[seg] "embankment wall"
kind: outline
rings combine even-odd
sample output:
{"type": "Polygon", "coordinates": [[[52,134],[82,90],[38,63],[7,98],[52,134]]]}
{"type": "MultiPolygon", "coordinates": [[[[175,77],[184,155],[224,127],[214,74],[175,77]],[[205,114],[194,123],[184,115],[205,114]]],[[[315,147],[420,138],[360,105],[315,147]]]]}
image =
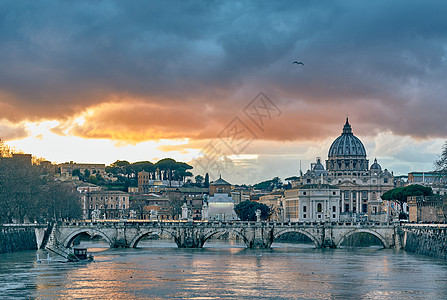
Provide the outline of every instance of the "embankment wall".
{"type": "Polygon", "coordinates": [[[36,235],[36,231],[34,227],[18,226],[14,226],[0,225],[0,253],[6,253],[19,251],[30,250],[38,249],[36,235]]]}
{"type": "Polygon", "coordinates": [[[444,259],[447,259],[447,226],[439,225],[435,226],[413,226],[404,228],[404,249],[408,251],[416,253],[444,259]]]}

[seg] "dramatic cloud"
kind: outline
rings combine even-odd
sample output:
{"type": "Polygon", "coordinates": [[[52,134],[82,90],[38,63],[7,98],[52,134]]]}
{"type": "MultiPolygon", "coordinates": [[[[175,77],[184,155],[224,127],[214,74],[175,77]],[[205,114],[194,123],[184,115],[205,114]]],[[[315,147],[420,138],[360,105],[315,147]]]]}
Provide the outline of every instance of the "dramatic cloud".
{"type": "MultiPolygon", "coordinates": [[[[400,136],[406,141],[426,141],[430,145],[439,145],[439,141],[447,138],[447,84],[447,3],[432,0],[326,1],[217,1],[56,1],[39,0],[30,2],[1,1],[0,9],[0,137],[11,140],[30,134],[22,128],[28,122],[58,121],[50,130],[60,136],[75,136],[92,140],[107,139],[128,145],[165,139],[188,139],[188,145],[197,150],[220,133],[235,117],[239,117],[256,134],[259,144],[273,146],[284,142],[275,154],[284,155],[283,150],[301,143],[307,160],[314,156],[309,149],[325,152],[317,149],[340,134],[344,119],[348,114],[355,133],[376,150],[383,135],[393,135],[393,142],[400,136]],[[282,112],[260,131],[243,113],[243,109],[262,90],[282,112]],[[291,64],[296,60],[303,61],[304,65],[291,64]]],[[[264,148],[259,148],[257,161],[265,167],[272,166],[264,148]]],[[[410,153],[400,152],[409,160],[417,157],[421,145],[414,145],[410,153]]],[[[159,147],[178,147],[182,152],[181,146],[164,144],[159,147]]],[[[286,167],[291,162],[288,158],[281,162],[286,167]]],[[[253,173],[263,171],[255,166],[253,173]]]]}
{"type": "Polygon", "coordinates": [[[446,136],[447,88],[444,83],[447,73],[447,28],[445,19],[447,5],[436,1],[336,1],[326,2],[304,1],[285,1],[262,4],[256,1],[232,3],[164,1],[158,3],[142,1],[123,2],[117,1],[34,1],[30,4],[3,0],[0,9],[0,102],[2,108],[1,116],[11,121],[50,119],[66,120],[94,107],[95,116],[73,131],[80,136],[141,140],[163,137],[177,137],[206,138],[226,124],[258,91],[264,91],[287,113],[264,138],[278,140],[301,140],[311,138],[324,138],[348,114],[359,123],[360,132],[368,134],[389,130],[397,134],[421,138],[446,136]],[[115,104],[110,102],[111,98],[119,99],[116,94],[141,102],[130,101],[126,108],[122,98],[115,104]],[[291,65],[295,59],[304,61],[304,66],[291,65]]]}
{"type": "Polygon", "coordinates": [[[23,124],[12,124],[4,120],[0,120],[0,130],[1,134],[0,139],[4,141],[4,140],[8,140],[20,138],[27,136],[27,134],[23,124]]]}

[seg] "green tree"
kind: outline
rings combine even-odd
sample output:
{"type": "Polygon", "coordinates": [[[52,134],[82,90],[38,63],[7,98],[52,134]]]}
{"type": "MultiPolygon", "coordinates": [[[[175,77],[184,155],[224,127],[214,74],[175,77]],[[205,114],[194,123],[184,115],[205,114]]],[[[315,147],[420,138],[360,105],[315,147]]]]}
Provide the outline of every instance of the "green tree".
{"type": "Polygon", "coordinates": [[[434,194],[431,188],[416,184],[412,184],[414,185],[410,185],[403,187],[398,187],[390,190],[381,195],[382,200],[394,201],[398,201],[400,208],[401,212],[400,216],[404,214],[403,209],[403,204],[407,202],[407,198],[413,196],[430,196],[434,194]]]}
{"type": "Polygon", "coordinates": [[[99,185],[99,181],[97,177],[94,175],[90,175],[88,179],[88,182],[96,185],[99,185]]]}
{"type": "Polygon", "coordinates": [[[171,181],[176,178],[179,178],[179,180],[183,180],[183,178],[188,176],[192,176],[192,173],[186,171],[193,168],[192,167],[192,166],[182,162],[176,162],[174,159],[170,158],[166,158],[159,161],[155,164],[155,167],[160,169],[160,170],[164,171],[164,179],[169,181],[169,185],[171,186],[171,181]]]}
{"type": "Polygon", "coordinates": [[[206,173],[204,181],[204,188],[209,188],[210,181],[209,180],[209,175],[210,174],[206,173]]]}
{"type": "Polygon", "coordinates": [[[271,191],[276,188],[281,188],[283,184],[282,183],[279,177],[274,177],[273,179],[265,181],[259,183],[254,185],[254,188],[257,189],[262,190],[271,191]]]}
{"type": "Polygon", "coordinates": [[[136,162],[130,165],[130,169],[132,170],[132,173],[137,174],[142,171],[145,171],[150,173],[155,171],[155,168],[153,163],[149,161],[139,161],[141,162],[136,162]]]}
{"type": "Polygon", "coordinates": [[[270,209],[267,205],[253,201],[246,200],[235,206],[235,211],[239,218],[243,221],[256,221],[256,210],[259,209],[261,210],[261,218],[262,220],[266,220],[270,217],[271,213],[270,209]]]}
{"type": "Polygon", "coordinates": [[[77,169],[75,169],[71,172],[71,176],[78,176],[80,180],[81,176],[81,170],[77,169]]]}
{"type": "Polygon", "coordinates": [[[165,158],[157,162],[155,165],[158,168],[162,171],[164,171],[164,178],[161,178],[169,181],[169,186],[171,186],[171,181],[173,176],[172,172],[176,169],[177,162],[173,159],[169,158],[165,158]]]}
{"type": "Polygon", "coordinates": [[[103,183],[105,180],[102,175],[98,172],[98,173],[95,174],[95,175],[97,178],[99,183],[103,183]]]}
{"type": "Polygon", "coordinates": [[[443,146],[441,154],[437,160],[435,161],[434,166],[436,170],[442,173],[447,173],[447,140],[443,146]]]}
{"type": "Polygon", "coordinates": [[[128,168],[130,164],[128,161],[123,161],[117,160],[109,166],[106,167],[105,170],[108,173],[115,174],[113,175],[123,174],[127,174],[128,172],[128,168]]]}
{"type": "Polygon", "coordinates": [[[196,175],[198,176],[195,176],[195,182],[198,186],[202,186],[202,185],[204,181],[204,177],[200,175],[196,175]]]}

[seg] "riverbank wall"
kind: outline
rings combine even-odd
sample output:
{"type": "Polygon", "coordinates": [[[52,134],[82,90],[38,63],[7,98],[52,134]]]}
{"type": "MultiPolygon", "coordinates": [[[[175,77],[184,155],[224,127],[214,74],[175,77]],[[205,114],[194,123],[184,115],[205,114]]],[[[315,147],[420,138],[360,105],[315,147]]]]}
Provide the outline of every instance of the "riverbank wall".
{"type": "Polygon", "coordinates": [[[47,225],[27,224],[5,224],[0,226],[0,253],[7,253],[21,251],[31,250],[35,250],[42,247],[46,234],[47,229],[47,225]]]}
{"type": "Polygon", "coordinates": [[[447,259],[447,225],[443,224],[441,225],[416,225],[406,226],[403,228],[404,234],[404,249],[408,251],[420,254],[443,259],[447,259]]]}

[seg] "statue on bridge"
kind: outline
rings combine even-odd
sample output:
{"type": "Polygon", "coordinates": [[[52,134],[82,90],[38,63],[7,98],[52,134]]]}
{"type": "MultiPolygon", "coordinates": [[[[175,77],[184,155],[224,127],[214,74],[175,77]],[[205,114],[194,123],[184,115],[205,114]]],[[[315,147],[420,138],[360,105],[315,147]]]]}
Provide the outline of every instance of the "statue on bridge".
{"type": "Polygon", "coordinates": [[[92,211],[91,215],[91,219],[94,221],[99,220],[100,218],[100,210],[96,209],[92,211]]]}

